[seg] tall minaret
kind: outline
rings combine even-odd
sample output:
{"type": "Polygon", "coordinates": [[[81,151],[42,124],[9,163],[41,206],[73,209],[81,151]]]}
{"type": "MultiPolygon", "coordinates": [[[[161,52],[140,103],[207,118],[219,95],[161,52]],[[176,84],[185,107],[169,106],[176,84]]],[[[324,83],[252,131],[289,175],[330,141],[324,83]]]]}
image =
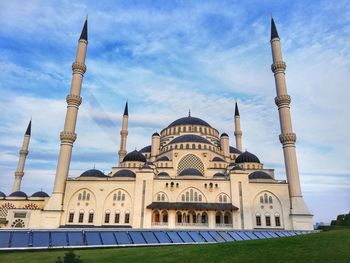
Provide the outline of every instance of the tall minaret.
{"type": "Polygon", "coordinates": [[[120,149],[118,153],[119,155],[119,165],[121,164],[127,152],[126,150],[126,146],[128,131],[128,102],[126,102],[123,116],[122,123],[122,128],[120,132],[121,138],[120,145],[120,149]]]}
{"type": "MultiPolygon", "coordinates": [[[[293,131],[290,110],[290,105],[291,99],[287,92],[285,73],[286,65],[284,61],[283,61],[281,49],[280,40],[273,18],[271,20],[271,43],[273,63],[271,66],[272,72],[274,73],[277,96],[274,101],[278,107],[280,123],[281,133],[279,137],[281,143],[283,147],[285,166],[289,190],[291,215],[299,216],[302,215],[311,215],[303,199],[301,189],[298,168],[295,143],[296,141],[296,135],[293,131]]],[[[294,229],[298,229],[298,226],[294,224],[294,229]]],[[[295,223],[293,218],[293,224],[295,223]]]]}
{"type": "Polygon", "coordinates": [[[241,151],[242,151],[242,134],[240,122],[240,116],[237,103],[236,101],[235,106],[235,114],[234,118],[235,128],[235,132],[234,132],[236,143],[236,148],[241,151]]]}
{"type": "Polygon", "coordinates": [[[12,190],[12,192],[20,191],[22,178],[24,174],[24,169],[26,158],[26,157],[28,154],[28,150],[31,134],[31,119],[30,121],[27,128],[27,129],[25,133],[21,150],[19,152],[19,160],[16,172],[15,173],[15,178],[12,190]]]}
{"type": "Polygon", "coordinates": [[[73,73],[70,91],[66,99],[67,103],[67,108],[64,129],[60,134],[61,145],[60,146],[60,150],[56,172],[53,193],[45,209],[57,210],[61,210],[62,206],[63,197],[65,189],[65,183],[68,175],[70,164],[73,144],[77,137],[75,131],[79,106],[81,105],[82,99],[80,95],[83,77],[86,70],[85,60],[86,56],[88,40],[87,27],[87,19],[86,19],[79,39],[75,62],[72,65],[72,69],[73,73]]]}

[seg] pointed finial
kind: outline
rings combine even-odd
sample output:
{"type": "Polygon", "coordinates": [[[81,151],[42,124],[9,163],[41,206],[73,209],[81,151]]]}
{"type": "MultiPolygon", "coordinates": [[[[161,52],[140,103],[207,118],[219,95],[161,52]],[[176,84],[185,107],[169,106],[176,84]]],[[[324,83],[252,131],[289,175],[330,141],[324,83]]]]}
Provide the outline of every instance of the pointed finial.
{"type": "Polygon", "coordinates": [[[279,37],[276,27],[273,17],[271,15],[271,40],[275,38],[279,38],[279,37]]]}
{"type": "Polygon", "coordinates": [[[88,18],[87,16],[81,33],[81,34],[79,39],[83,39],[87,41],[88,39],[88,31],[87,26],[88,18]]]}
{"type": "Polygon", "coordinates": [[[235,116],[240,116],[237,102],[236,100],[235,105],[235,116]]]}
{"type": "Polygon", "coordinates": [[[188,117],[191,117],[191,110],[189,109],[188,117]]]}
{"type": "Polygon", "coordinates": [[[27,129],[25,133],[25,135],[29,135],[30,137],[31,133],[31,125],[32,119],[31,119],[28,125],[27,129]]]}
{"type": "Polygon", "coordinates": [[[124,112],[123,116],[124,114],[124,116],[128,116],[128,101],[126,101],[124,112]]]}

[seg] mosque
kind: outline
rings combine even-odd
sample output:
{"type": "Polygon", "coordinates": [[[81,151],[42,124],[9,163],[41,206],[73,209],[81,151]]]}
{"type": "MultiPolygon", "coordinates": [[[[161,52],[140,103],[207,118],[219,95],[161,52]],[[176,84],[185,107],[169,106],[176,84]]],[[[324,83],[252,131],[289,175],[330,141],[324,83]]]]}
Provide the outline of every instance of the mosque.
{"type": "Polygon", "coordinates": [[[286,176],[286,180],[276,180],[273,169],[266,167],[256,155],[242,149],[242,135],[238,105],[235,105],[234,124],[235,146],[230,146],[230,139],[227,133],[221,133],[207,122],[190,114],[172,122],[159,133],[154,133],[150,138],[150,144],[139,151],[126,152],[129,115],[127,102],[123,114],[118,166],[112,167],[110,172],[106,174],[96,169],[87,170],[75,178],[69,177],[69,170],[73,145],[77,137],[75,130],[79,107],[82,101],[81,94],[82,81],[86,69],[85,62],[88,40],[87,19],[80,36],[75,61],[72,66],[73,75],[70,91],[66,98],[67,106],[64,128],[60,135],[61,143],[52,195],[41,191],[28,195],[21,190],[21,183],[31,135],[31,121],[26,130],[22,147],[19,153],[19,161],[15,175],[12,193],[7,195],[0,191],[0,228],[50,229],[61,228],[131,228],[154,229],[264,229],[313,230],[312,217],[303,199],[300,184],[295,144],[296,136],[292,128],[290,109],[291,99],[287,92],[285,76],[286,65],[282,57],[280,40],[273,18],[271,24],[271,43],[273,63],[271,67],[275,80],[277,95],[274,101],[278,108],[281,131],[279,138],[283,148],[286,176]]]}

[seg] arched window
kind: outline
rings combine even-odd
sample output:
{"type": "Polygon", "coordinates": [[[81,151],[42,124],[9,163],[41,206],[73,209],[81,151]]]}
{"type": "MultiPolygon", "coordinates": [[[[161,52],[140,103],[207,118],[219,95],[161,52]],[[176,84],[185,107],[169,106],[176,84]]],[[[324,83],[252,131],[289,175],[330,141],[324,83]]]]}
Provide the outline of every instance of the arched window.
{"type": "Polygon", "coordinates": [[[266,226],[271,226],[271,218],[269,213],[266,213],[265,216],[265,220],[266,226]]]}
{"type": "Polygon", "coordinates": [[[157,201],[160,201],[161,199],[161,197],[159,193],[157,196],[157,201]]]}
{"type": "Polygon", "coordinates": [[[178,145],[176,143],[175,148],[176,149],[178,149],[178,145]]]}
{"type": "Polygon", "coordinates": [[[201,223],[203,224],[207,224],[208,222],[208,216],[206,212],[203,212],[201,218],[201,223]]]}
{"type": "Polygon", "coordinates": [[[198,197],[200,203],[201,201],[202,203],[202,196],[203,195],[199,194],[199,199],[198,197]]]}
{"type": "Polygon", "coordinates": [[[74,219],[74,210],[70,210],[68,220],[69,223],[73,223],[74,219]]]}
{"type": "Polygon", "coordinates": [[[257,226],[261,226],[261,216],[258,212],[256,215],[256,224],[257,226]]]}
{"type": "Polygon", "coordinates": [[[223,197],[223,202],[226,203],[227,203],[227,196],[225,194],[223,197]]]}
{"type": "Polygon", "coordinates": [[[269,196],[269,203],[272,204],[272,196],[269,196]]]}
{"type": "Polygon", "coordinates": [[[222,196],[220,194],[219,199],[220,204],[222,201],[222,196]]]}
{"type": "Polygon", "coordinates": [[[205,148],[203,149],[207,149],[207,146],[206,145],[202,146],[205,148]]]}
{"type": "Polygon", "coordinates": [[[180,211],[177,211],[176,215],[177,221],[177,223],[182,223],[182,215],[180,211]]]}
{"type": "Polygon", "coordinates": [[[184,203],[185,201],[185,195],[183,194],[181,199],[184,203]]]}
{"type": "Polygon", "coordinates": [[[188,144],[186,144],[186,149],[189,149],[190,147],[190,145],[188,144]]]}
{"type": "Polygon", "coordinates": [[[165,209],[162,213],[162,222],[164,223],[168,223],[168,213],[165,209]]]}
{"type": "Polygon", "coordinates": [[[165,201],[165,196],[166,195],[162,194],[161,201],[165,201]]]}
{"type": "Polygon", "coordinates": [[[153,220],[152,218],[153,222],[154,223],[159,223],[160,221],[160,215],[158,210],[154,210],[156,211],[153,211],[153,220]]]}
{"type": "Polygon", "coordinates": [[[90,199],[90,193],[87,193],[87,195],[86,200],[89,201],[90,199]]]}
{"type": "Polygon", "coordinates": [[[184,125],[183,130],[183,132],[186,132],[186,127],[184,125]]]}
{"type": "Polygon", "coordinates": [[[78,200],[81,200],[82,199],[82,195],[83,194],[79,193],[78,198],[78,200]]]}
{"type": "Polygon", "coordinates": [[[79,223],[83,223],[84,217],[84,210],[81,209],[79,212],[79,216],[78,221],[79,223]]]}
{"type": "Polygon", "coordinates": [[[193,189],[190,189],[190,201],[193,201],[193,189]]]}
{"type": "Polygon", "coordinates": [[[268,203],[268,197],[266,193],[264,195],[264,202],[267,203],[268,203]]]}
{"type": "Polygon", "coordinates": [[[201,145],[199,143],[198,148],[199,149],[201,149],[201,145]]]}
{"type": "Polygon", "coordinates": [[[277,213],[275,213],[275,223],[276,227],[280,227],[281,225],[280,219],[280,215],[277,213]]]}
{"type": "Polygon", "coordinates": [[[264,201],[263,196],[260,196],[260,203],[264,203],[264,201]]]}
{"type": "Polygon", "coordinates": [[[110,210],[106,210],[105,213],[104,223],[108,223],[107,224],[110,222],[110,210]]]}
{"type": "Polygon", "coordinates": [[[130,220],[130,212],[128,211],[127,210],[125,214],[125,218],[124,222],[125,224],[129,224],[130,220]]]}
{"type": "Polygon", "coordinates": [[[223,220],[224,218],[224,224],[232,224],[232,217],[230,212],[225,212],[224,216],[223,220]]]}
{"type": "Polygon", "coordinates": [[[125,194],[123,192],[122,197],[122,201],[125,201],[125,194]]]}
{"type": "Polygon", "coordinates": [[[180,144],[180,149],[183,149],[183,144],[180,144]]]}
{"type": "Polygon", "coordinates": [[[89,213],[88,219],[88,223],[93,223],[94,217],[94,210],[90,210],[89,213]]]}
{"type": "Polygon", "coordinates": [[[186,192],[186,201],[188,202],[190,200],[189,196],[189,192],[186,192]]]}
{"type": "Polygon", "coordinates": [[[114,223],[119,224],[120,222],[120,211],[118,210],[116,210],[115,215],[114,223]]]}
{"type": "Polygon", "coordinates": [[[222,216],[221,212],[217,212],[215,218],[216,225],[217,224],[222,224],[222,216]]]}
{"type": "Polygon", "coordinates": [[[192,143],[192,149],[195,149],[196,148],[194,143],[193,145],[192,143]]]}
{"type": "Polygon", "coordinates": [[[199,127],[199,130],[201,134],[202,132],[202,127],[199,127]]]}
{"type": "Polygon", "coordinates": [[[122,200],[121,199],[121,191],[118,191],[118,201],[122,200]]]}
{"type": "Polygon", "coordinates": [[[86,198],[86,191],[83,191],[83,195],[82,200],[85,200],[86,198]]]}
{"type": "Polygon", "coordinates": [[[194,194],[194,201],[197,202],[198,200],[198,195],[196,191],[194,194]]]}

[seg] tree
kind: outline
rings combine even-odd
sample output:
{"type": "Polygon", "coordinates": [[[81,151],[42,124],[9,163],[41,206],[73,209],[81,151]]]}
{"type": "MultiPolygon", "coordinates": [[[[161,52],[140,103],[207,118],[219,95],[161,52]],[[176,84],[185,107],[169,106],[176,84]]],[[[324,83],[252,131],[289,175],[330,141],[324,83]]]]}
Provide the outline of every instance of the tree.
{"type": "Polygon", "coordinates": [[[73,250],[69,250],[71,251],[66,252],[64,256],[63,261],[62,261],[61,257],[58,257],[55,263],[83,263],[83,261],[80,257],[75,254],[73,250]]]}

